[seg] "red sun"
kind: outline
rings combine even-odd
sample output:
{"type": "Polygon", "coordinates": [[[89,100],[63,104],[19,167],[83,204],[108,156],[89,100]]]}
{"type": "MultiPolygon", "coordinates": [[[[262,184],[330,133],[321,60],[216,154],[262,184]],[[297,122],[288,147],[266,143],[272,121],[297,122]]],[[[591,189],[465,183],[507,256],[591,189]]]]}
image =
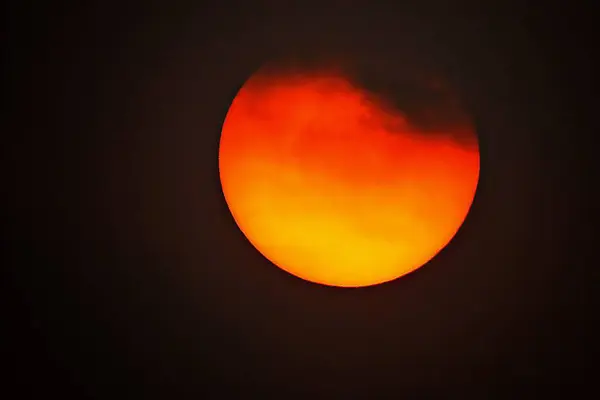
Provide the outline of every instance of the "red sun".
{"type": "Polygon", "coordinates": [[[479,152],[474,130],[469,126],[454,127],[452,132],[426,134],[409,121],[401,110],[395,110],[342,75],[334,73],[291,74],[260,71],[246,82],[233,101],[223,125],[219,151],[219,169],[224,196],[237,225],[257,250],[278,267],[304,280],[331,286],[356,287],[373,285],[396,279],[424,265],[449,243],[465,219],[473,200],[479,177],[479,152]],[[461,137],[469,138],[469,144],[455,140],[458,128],[461,137]]]}

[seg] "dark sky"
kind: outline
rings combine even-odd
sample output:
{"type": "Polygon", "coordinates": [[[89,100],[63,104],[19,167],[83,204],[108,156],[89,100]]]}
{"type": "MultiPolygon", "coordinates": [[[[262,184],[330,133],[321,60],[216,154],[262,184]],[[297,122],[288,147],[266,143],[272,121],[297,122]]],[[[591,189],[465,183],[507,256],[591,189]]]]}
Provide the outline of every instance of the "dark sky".
{"type": "Polygon", "coordinates": [[[428,396],[432,398],[534,398],[521,390],[544,392],[586,386],[598,353],[593,352],[594,287],[599,273],[590,255],[594,243],[582,221],[588,217],[587,195],[592,181],[583,178],[591,121],[584,116],[594,102],[590,13],[554,3],[536,9],[522,2],[450,7],[431,2],[397,3],[378,9],[351,7],[345,2],[324,2],[314,8],[273,1],[234,6],[172,1],[134,5],[124,1],[114,8],[103,1],[68,7],[57,1],[35,7],[15,1],[7,14],[3,91],[10,96],[3,141],[3,239],[11,298],[3,300],[12,337],[2,358],[10,364],[8,378],[24,395],[60,393],[62,398],[107,399],[127,394],[133,398],[221,398],[230,393],[245,399],[270,392],[278,397],[368,398],[428,396]],[[428,101],[427,95],[406,96],[415,76],[442,73],[454,86],[475,121],[481,148],[481,180],[471,213],[452,243],[425,267],[397,281],[364,289],[338,289],[306,283],[274,267],[247,242],[227,210],[218,179],[217,156],[220,129],[231,100],[246,79],[264,63],[282,55],[302,60],[347,59],[364,66],[360,76],[367,87],[419,112],[428,101]]]}

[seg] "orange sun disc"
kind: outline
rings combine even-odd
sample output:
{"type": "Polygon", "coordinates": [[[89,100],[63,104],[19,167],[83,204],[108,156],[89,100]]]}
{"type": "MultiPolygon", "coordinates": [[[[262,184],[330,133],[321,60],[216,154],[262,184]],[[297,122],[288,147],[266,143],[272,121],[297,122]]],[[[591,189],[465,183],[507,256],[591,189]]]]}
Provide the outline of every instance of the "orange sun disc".
{"type": "Polygon", "coordinates": [[[400,110],[394,110],[340,74],[273,74],[260,71],[246,82],[233,101],[223,125],[219,151],[219,172],[225,199],[238,226],[255,248],[278,267],[304,280],[329,286],[356,287],[373,285],[396,279],[424,265],[449,243],[465,219],[474,198],[479,176],[479,150],[474,129],[463,126],[461,134],[472,139],[470,145],[457,141],[452,134],[424,134],[410,122],[400,110]]]}

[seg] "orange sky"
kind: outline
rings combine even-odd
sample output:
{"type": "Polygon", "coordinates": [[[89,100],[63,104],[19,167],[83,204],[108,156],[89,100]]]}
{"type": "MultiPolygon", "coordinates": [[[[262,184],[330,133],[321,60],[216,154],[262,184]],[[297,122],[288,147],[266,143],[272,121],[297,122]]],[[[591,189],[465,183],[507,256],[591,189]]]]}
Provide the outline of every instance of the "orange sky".
{"type": "MultiPolygon", "coordinates": [[[[235,98],[224,123],[220,145],[219,164],[222,186],[227,203],[239,227],[254,246],[267,258],[281,268],[303,279],[334,286],[365,286],[392,280],[423,265],[448,243],[462,223],[472,202],[479,176],[479,154],[477,146],[466,147],[455,143],[448,133],[421,135],[401,113],[387,107],[340,75],[330,74],[308,76],[257,75],[248,81],[235,98]]],[[[466,133],[475,137],[473,131],[465,127],[466,133]]]]}

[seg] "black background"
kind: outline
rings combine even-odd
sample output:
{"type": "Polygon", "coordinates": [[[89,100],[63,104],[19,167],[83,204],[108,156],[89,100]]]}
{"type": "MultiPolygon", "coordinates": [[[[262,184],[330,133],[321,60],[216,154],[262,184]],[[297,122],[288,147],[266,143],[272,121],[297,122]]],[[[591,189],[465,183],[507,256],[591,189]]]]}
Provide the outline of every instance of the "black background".
{"type": "Polygon", "coordinates": [[[592,152],[593,111],[597,102],[591,53],[592,17],[587,9],[553,3],[537,8],[526,3],[438,4],[433,2],[393,3],[379,8],[354,6],[348,2],[323,2],[317,7],[281,2],[229,3],[172,2],[109,5],[106,1],[70,6],[58,2],[36,5],[15,1],[5,14],[4,91],[9,98],[3,125],[3,244],[9,273],[4,330],[10,334],[2,358],[9,366],[2,379],[18,389],[10,398],[29,398],[41,394],[97,400],[123,395],[135,398],[241,397],[270,393],[278,398],[299,397],[366,398],[435,396],[441,398],[530,398],[533,392],[567,393],[594,386],[591,371],[595,362],[593,288],[599,273],[590,255],[595,242],[583,221],[591,219],[593,179],[583,174],[591,165],[584,156],[592,152]],[[227,210],[218,179],[217,153],[220,128],[231,100],[245,80],[262,64],[279,55],[337,55],[383,63],[377,74],[365,75],[365,85],[393,96],[393,85],[428,64],[448,75],[476,121],[481,147],[481,182],[470,214],[453,242],[428,265],[398,281],[363,289],[336,289],[303,282],[270,265],[245,239],[227,210]]]}

